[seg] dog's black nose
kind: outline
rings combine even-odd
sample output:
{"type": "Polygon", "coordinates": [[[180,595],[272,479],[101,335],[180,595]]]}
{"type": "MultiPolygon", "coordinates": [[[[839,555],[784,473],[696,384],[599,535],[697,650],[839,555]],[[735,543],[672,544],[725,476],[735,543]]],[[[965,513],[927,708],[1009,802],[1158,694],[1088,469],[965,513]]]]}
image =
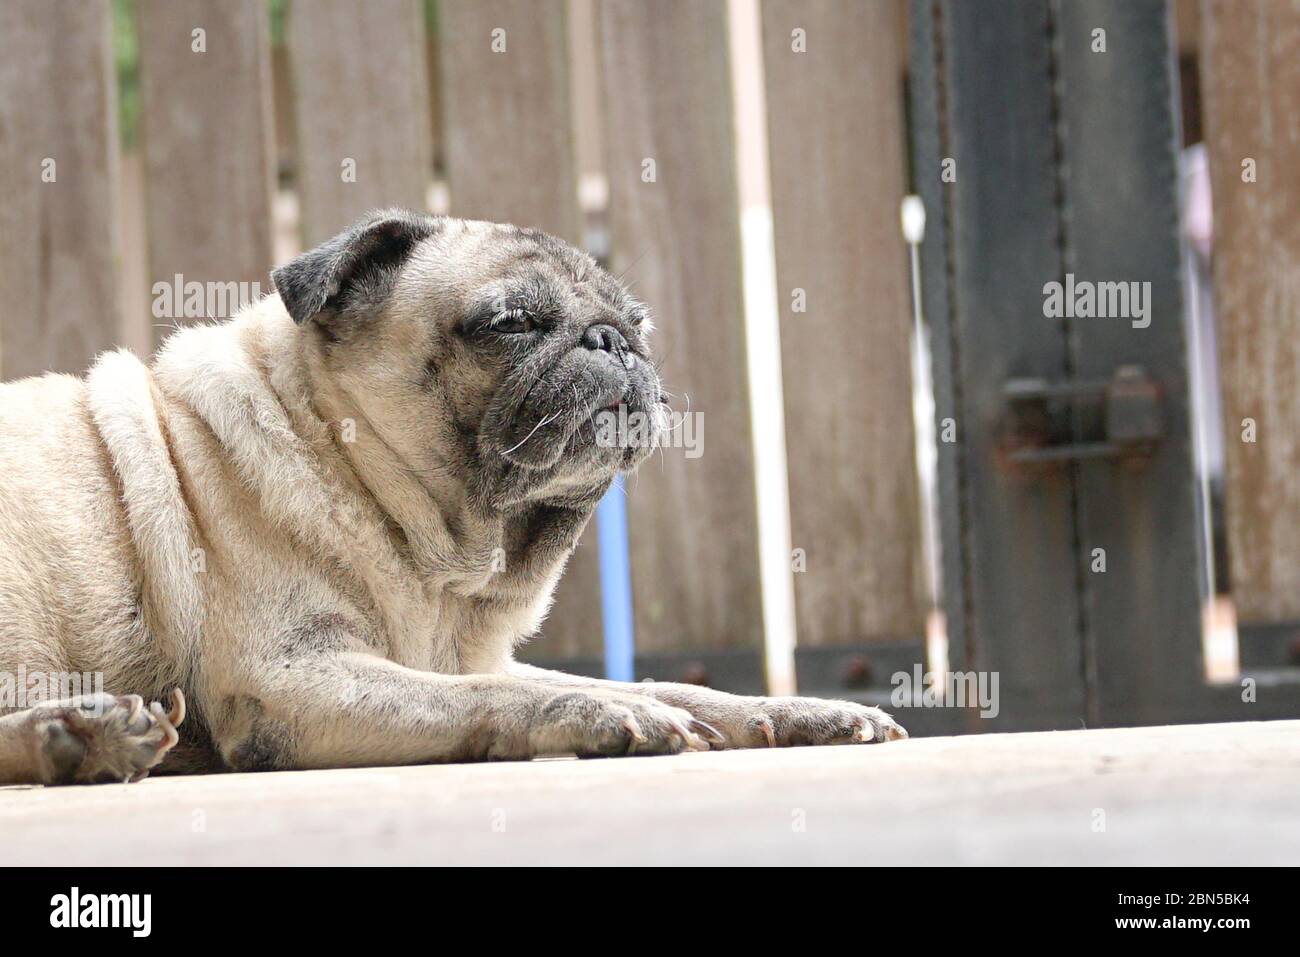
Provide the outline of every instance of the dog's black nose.
{"type": "Polygon", "coordinates": [[[628,351],[629,346],[623,335],[613,325],[598,323],[587,327],[582,336],[581,342],[587,348],[594,351],[612,352],[619,356],[628,351]]]}

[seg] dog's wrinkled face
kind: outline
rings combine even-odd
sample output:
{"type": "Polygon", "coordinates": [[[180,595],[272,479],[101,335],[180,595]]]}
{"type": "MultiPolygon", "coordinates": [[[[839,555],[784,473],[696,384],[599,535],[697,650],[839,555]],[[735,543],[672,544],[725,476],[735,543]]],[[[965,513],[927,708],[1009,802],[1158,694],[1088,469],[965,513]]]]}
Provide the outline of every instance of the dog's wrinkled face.
{"type": "Polygon", "coordinates": [[[634,469],[656,446],[666,421],[659,379],[650,359],[648,311],[587,255],[544,233],[510,226],[388,211],[371,215],[347,231],[274,272],[273,279],[287,310],[306,335],[317,338],[322,373],[359,411],[380,442],[426,483],[457,483],[485,507],[504,508],[535,501],[590,505],[608,486],[617,472],[634,469]]]}

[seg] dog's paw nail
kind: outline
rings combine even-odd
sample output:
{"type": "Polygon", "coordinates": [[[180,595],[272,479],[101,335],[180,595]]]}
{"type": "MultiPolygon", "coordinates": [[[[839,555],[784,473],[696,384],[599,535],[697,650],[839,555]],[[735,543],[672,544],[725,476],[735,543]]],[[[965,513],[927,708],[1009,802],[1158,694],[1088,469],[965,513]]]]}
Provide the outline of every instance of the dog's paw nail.
{"type": "Polygon", "coordinates": [[[129,724],[133,723],[135,718],[140,715],[144,707],[144,700],[139,694],[132,694],[118,697],[117,702],[128,709],[127,722],[129,724]]]}
{"type": "Polygon", "coordinates": [[[172,706],[168,713],[168,719],[174,728],[179,728],[182,724],[186,716],[186,700],[180,688],[172,688],[172,706]]]}
{"type": "Polygon", "coordinates": [[[164,710],[161,704],[157,702],[152,702],[149,707],[150,713],[154,716],[164,733],[163,740],[159,742],[157,750],[159,754],[167,752],[179,742],[179,736],[168,715],[164,710]]]}
{"type": "Polygon", "coordinates": [[[692,719],[690,726],[690,730],[698,735],[712,746],[719,746],[724,745],[726,740],[724,735],[707,723],[698,719],[692,719]]]}
{"type": "Polygon", "coordinates": [[[629,717],[621,723],[623,727],[628,733],[636,744],[644,744],[647,740],[634,718],[629,717]]]}

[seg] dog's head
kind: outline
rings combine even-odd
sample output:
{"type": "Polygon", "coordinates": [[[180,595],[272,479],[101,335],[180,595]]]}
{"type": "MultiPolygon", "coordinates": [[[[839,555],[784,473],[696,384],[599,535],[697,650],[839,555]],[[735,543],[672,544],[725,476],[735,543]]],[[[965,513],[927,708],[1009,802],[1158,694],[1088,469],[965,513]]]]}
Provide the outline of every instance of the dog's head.
{"type": "Polygon", "coordinates": [[[286,310],[307,337],[319,371],[364,419],[362,423],[415,474],[451,478],[487,507],[506,508],[532,501],[593,502],[618,472],[634,469],[657,444],[666,420],[660,381],[649,356],[649,312],[587,255],[535,229],[385,210],[368,216],[348,230],[274,271],[272,278],[286,310]]]}

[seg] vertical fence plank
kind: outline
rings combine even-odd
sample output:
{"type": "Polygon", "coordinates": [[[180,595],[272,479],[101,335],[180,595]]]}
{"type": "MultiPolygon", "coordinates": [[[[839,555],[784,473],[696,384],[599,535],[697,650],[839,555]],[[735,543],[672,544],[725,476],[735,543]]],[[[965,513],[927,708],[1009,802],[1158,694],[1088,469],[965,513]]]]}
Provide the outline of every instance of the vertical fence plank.
{"type": "Polygon", "coordinates": [[[330,237],[368,210],[389,205],[425,209],[427,187],[432,176],[431,142],[423,17],[419,0],[296,0],[290,5],[287,32],[297,130],[297,164],[304,244],[310,247],[330,237]]]}
{"type": "MultiPolygon", "coordinates": [[[[271,206],[274,135],[271,116],[268,13],[264,0],[231,0],[219,4],[197,0],[138,0],[142,107],[142,135],[145,170],[150,283],[171,283],[178,273],[188,282],[258,282],[264,292],[270,289],[268,273],[272,263],[271,206]]],[[[155,340],[165,336],[169,319],[155,319],[155,340]]],[[[196,320],[174,317],[179,324],[196,320]]]]}
{"type": "Polygon", "coordinates": [[[567,58],[567,25],[564,0],[441,0],[439,20],[445,143],[451,212],[462,217],[512,222],[538,228],[580,244],[572,138],[567,58]]]}
{"type": "Polygon", "coordinates": [[[1239,622],[1245,626],[1300,621],[1300,345],[1300,125],[1300,2],[1238,3],[1213,0],[1204,7],[1202,73],[1214,210],[1214,280],[1224,404],[1227,513],[1232,586],[1239,622]],[[1256,441],[1242,441],[1247,418],[1254,423],[1256,441]]]}
{"type": "Polygon", "coordinates": [[[6,189],[0,207],[0,372],[5,380],[46,371],[81,371],[94,353],[113,344],[118,332],[117,227],[118,207],[116,101],[112,69],[108,0],[10,0],[0,6],[0,181],[6,189]]]}
{"type": "MultiPolygon", "coordinates": [[[[567,12],[569,36],[569,81],[572,97],[574,163],[582,197],[584,183],[590,192],[593,186],[604,181],[604,151],[600,118],[602,88],[597,38],[596,0],[568,0],[567,12]]],[[[589,205],[602,206],[600,192],[593,197],[589,195],[580,202],[589,205]]]]}
{"type": "Polygon", "coordinates": [[[608,0],[600,7],[614,271],[624,272],[657,315],[656,345],[667,387],[703,426],[700,455],[689,458],[682,448],[669,448],[645,464],[628,490],[638,650],[654,652],[760,648],[762,639],[755,492],[747,378],[726,7],[723,3],[698,4],[679,0],[650,4],[608,0]]]}
{"type": "MultiPolygon", "coordinates": [[[[451,213],[461,217],[509,222],[542,229],[582,247],[572,132],[572,111],[568,64],[568,36],[565,0],[442,0],[439,9],[439,41],[444,121],[443,138],[451,213]]],[[[602,633],[598,555],[594,523],[583,536],[556,593],[556,602],[543,628],[545,641],[528,648],[527,657],[599,656],[602,633]]]]}
{"type": "Polygon", "coordinates": [[[803,552],[807,569],[795,575],[799,646],[851,643],[873,638],[918,638],[924,631],[919,575],[919,519],[910,372],[910,312],[906,250],[899,233],[898,208],[905,189],[899,4],[891,1],[847,5],[833,0],[765,0],[762,6],[771,177],[790,484],[792,545],[803,552]]]}

